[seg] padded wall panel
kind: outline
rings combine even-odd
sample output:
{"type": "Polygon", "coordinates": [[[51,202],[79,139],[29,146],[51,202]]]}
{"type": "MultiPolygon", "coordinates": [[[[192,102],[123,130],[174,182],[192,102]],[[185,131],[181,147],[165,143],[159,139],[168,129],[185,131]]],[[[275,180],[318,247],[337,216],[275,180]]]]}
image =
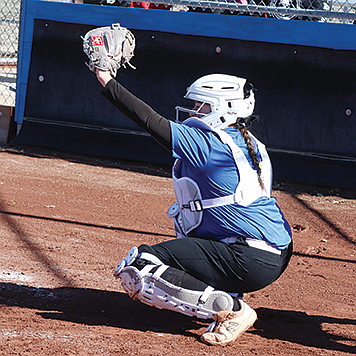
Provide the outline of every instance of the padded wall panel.
{"type": "MultiPolygon", "coordinates": [[[[120,69],[118,77],[121,83],[167,118],[174,119],[174,106],[189,104],[182,98],[186,87],[201,75],[218,72],[247,77],[258,89],[256,96],[256,113],[260,115],[260,122],[254,125],[253,131],[267,146],[274,160],[276,178],[305,181],[326,185],[336,185],[356,188],[352,179],[343,179],[346,174],[349,178],[356,173],[356,141],[354,137],[356,126],[354,99],[356,95],[356,51],[242,40],[227,38],[132,29],[137,39],[136,57],[131,61],[138,69],[120,69]],[[322,154],[322,167],[312,162],[318,162],[322,154]]],[[[169,154],[153,140],[144,136],[139,128],[123,115],[100,94],[101,88],[94,75],[85,66],[86,57],[82,51],[81,36],[94,26],[37,19],[35,23],[23,127],[15,142],[49,146],[92,154],[93,150],[99,155],[148,161],[165,164],[172,162],[169,154]],[[48,122],[56,125],[56,132],[61,132],[62,139],[54,145],[45,135],[32,135],[31,130],[40,130],[44,132],[51,126],[48,122]],[[142,140],[146,146],[144,155],[140,144],[132,146],[132,140],[142,140]],[[95,133],[87,140],[88,131],[87,126],[95,133]],[[68,133],[72,124],[73,134],[68,133]]]]}

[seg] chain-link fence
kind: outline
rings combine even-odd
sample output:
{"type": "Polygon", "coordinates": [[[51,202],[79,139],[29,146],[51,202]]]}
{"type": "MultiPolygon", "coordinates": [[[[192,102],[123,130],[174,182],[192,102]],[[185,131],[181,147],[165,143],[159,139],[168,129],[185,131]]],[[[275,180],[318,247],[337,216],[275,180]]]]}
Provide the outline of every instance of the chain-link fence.
{"type": "MultiPolygon", "coordinates": [[[[286,20],[300,20],[326,22],[353,24],[356,19],[356,0],[162,0],[152,3],[154,9],[159,3],[166,5],[170,10],[213,13],[237,15],[268,17],[286,20]]],[[[94,4],[112,6],[121,6],[128,2],[124,0],[78,0],[75,2],[83,2],[89,4],[94,4]]]]}
{"type": "Polygon", "coordinates": [[[15,97],[17,70],[18,46],[20,15],[21,0],[0,0],[1,27],[0,28],[0,105],[9,106],[15,106],[15,97]]]}
{"type": "MultiPolygon", "coordinates": [[[[285,20],[298,20],[341,23],[352,24],[356,23],[356,0],[161,0],[152,4],[162,4],[167,5],[167,9],[178,11],[201,12],[251,16],[270,17],[285,20]]],[[[17,75],[18,46],[19,30],[20,22],[21,0],[0,0],[1,29],[0,34],[0,105],[11,106],[15,106],[16,79],[17,75]]],[[[95,4],[103,6],[129,6],[131,2],[123,0],[53,0],[59,2],[91,4],[95,4]]]]}

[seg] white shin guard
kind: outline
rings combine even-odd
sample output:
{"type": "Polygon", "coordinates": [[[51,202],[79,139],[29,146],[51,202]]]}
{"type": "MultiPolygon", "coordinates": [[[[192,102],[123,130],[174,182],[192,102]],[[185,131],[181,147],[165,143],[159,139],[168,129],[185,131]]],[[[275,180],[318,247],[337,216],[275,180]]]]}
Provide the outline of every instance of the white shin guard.
{"type": "Polygon", "coordinates": [[[165,309],[175,311],[187,315],[205,319],[212,318],[217,312],[225,310],[232,310],[233,306],[233,299],[228,293],[217,290],[209,286],[203,291],[190,290],[176,286],[160,277],[169,266],[161,264],[154,273],[150,272],[158,265],[146,265],[141,271],[133,266],[124,267],[116,276],[120,279],[125,290],[133,300],[139,300],[145,304],[161,309],[165,309]]]}

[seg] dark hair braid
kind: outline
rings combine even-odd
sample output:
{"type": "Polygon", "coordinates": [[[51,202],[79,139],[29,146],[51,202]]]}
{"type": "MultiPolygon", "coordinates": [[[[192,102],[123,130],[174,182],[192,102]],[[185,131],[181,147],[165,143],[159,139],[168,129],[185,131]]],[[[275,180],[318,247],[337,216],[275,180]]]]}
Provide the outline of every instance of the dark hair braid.
{"type": "Polygon", "coordinates": [[[264,184],[261,177],[261,169],[259,163],[260,163],[255,150],[254,147],[252,139],[247,128],[242,125],[238,123],[231,125],[237,128],[241,133],[243,137],[247,147],[249,155],[253,163],[253,166],[256,168],[258,177],[258,181],[263,191],[264,187],[264,184]]]}

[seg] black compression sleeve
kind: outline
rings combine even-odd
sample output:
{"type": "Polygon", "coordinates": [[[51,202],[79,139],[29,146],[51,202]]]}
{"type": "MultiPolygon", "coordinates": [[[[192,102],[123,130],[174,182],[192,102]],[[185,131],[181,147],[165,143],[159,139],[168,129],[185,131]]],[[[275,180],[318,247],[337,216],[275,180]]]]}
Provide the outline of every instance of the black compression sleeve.
{"type": "Polygon", "coordinates": [[[115,80],[111,79],[106,85],[102,92],[105,97],[116,106],[119,110],[147,132],[166,148],[170,151],[172,149],[171,138],[171,131],[169,121],[156,112],[148,105],[131,93],[115,80]]]}

